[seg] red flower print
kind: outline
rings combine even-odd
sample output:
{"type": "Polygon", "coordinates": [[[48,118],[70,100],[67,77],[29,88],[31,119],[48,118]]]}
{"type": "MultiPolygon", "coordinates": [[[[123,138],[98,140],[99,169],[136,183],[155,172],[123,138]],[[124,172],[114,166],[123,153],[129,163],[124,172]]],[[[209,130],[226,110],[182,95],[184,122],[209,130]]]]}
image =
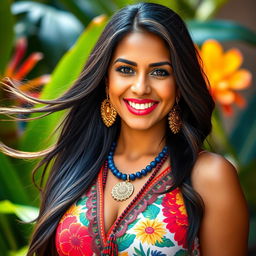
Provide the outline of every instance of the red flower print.
{"type": "Polygon", "coordinates": [[[77,223],[77,221],[76,217],[69,217],[69,216],[65,218],[64,219],[62,223],[61,222],[57,230],[56,239],[56,247],[58,252],[60,256],[89,256],[93,255],[93,253],[91,249],[91,243],[92,239],[89,234],[88,231],[87,227],[84,226],[79,223],[77,223]]]}
{"type": "Polygon", "coordinates": [[[166,194],[163,199],[162,206],[163,204],[163,214],[166,218],[164,220],[165,223],[167,223],[167,229],[172,233],[174,233],[174,238],[176,242],[177,240],[178,245],[182,245],[184,249],[186,246],[186,238],[188,226],[188,219],[183,199],[182,195],[179,189],[177,188],[171,192],[166,194]]]}

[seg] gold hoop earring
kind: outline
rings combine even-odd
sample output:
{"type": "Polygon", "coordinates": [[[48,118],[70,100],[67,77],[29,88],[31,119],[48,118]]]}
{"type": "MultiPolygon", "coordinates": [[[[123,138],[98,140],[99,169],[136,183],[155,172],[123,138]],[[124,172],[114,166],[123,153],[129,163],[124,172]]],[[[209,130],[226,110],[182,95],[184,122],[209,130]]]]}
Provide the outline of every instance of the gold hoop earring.
{"type": "Polygon", "coordinates": [[[182,126],[182,121],[180,115],[180,109],[178,105],[176,104],[171,110],[168,115],[169,126],[173,134],[177,134],[180,130],[182,126]]]}
{"type": "Polygon", "coordinates": [[[117,113],[115,109],[111,103],[109,99],[108,94],[107,97],[101,104],[101,115],[103,123],[108,127],[112,126],[116,119],[117,113]]]}

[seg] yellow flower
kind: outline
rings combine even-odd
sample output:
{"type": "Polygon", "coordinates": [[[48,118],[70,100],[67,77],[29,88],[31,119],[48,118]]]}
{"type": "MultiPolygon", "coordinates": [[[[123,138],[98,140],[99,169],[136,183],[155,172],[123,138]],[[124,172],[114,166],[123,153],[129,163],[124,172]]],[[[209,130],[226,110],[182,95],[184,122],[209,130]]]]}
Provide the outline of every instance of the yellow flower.
{"type": "Polygon", "coordinates": [[[79,216],[79,215],[81,211],[81,206],[76,206],[75,204],[73,205],[69,208],[65,214],[65,215],[78,216],[79,216]]]}
{"type": "Polygon", "coordinates": [[[231,104],[235,103],[241,107],[245,105],[245,100],[237,91],[247,88],[250,84],[252,79],[252,74],[248,70],[244,69],[239,69],[243,61],[243,56],[239,50],[234,48],[224,52],[222,47],[220,43],[215,40],[210,39],[204,42],[200,50],[199,50],[203,63],[203,68],[206,75],[210,83],[210,88],[215,101],[219,102],[227,115],[232,113],[231,104]]]}
{"type": "Polygon", "coordinates": [[[166,232],[164,228],[164,224],[160,222],[155,219],[155,220],[146,219],[145,221],[141,221],[134,229],[139,240],[140,239],[143,243],[147,242],[146,243],[154,245],[157,242],[162,242],[163,235],[167,233],[166,232]]]}

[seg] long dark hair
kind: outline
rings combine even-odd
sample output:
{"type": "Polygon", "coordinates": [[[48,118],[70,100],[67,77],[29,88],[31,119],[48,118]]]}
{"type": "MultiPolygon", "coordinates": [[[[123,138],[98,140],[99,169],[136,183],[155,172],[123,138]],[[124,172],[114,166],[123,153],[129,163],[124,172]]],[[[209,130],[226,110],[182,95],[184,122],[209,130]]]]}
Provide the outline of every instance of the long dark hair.
{"type": "MultiPolygon", "coordinates": [[[[187,244],[190,251],[198,232],[200,223],[203,213],[203,203],[199,196],[193,189],[191,185],[191,171],[204,140],[211,131],[211,115],[214,107],[214,103],[209,92],[205,76],[201,68],[199,56],[187,29],[181,18],[174,12],[168,8],[161,5],[150,3],[139,3],[139,4],[127,6],[116,13],[107,25],[95,46],[79,78],[75,83],[64,95],[53,101],[34,100],[45,104],[45,107],[27,110],[17,109],[10,109],[1,111],[9,114],[42,112],[51,113],[64,109],[70,109],[61,127],[61,133],[57,142],[51,149],[42,153],[44,157],[37,167],[35,171],[40,167],[44,166],[43,178],[49,164],[53,162],[46,185],[41,192],[42,197],[40,211],[37,222],[30,244],[28,256],[37,255],[55,255],[54,237],[56,228],[63,214],[84,192],[94,181],[111,147],[111,143],[118,138],[120,127],[120,119],[111,127],[107,129],[101,120],[100,111],[100,103],[105,97],[105,79],[112,54],[117,44],[126,34],[139,30],[150,31],[163,39],[170,51],[174,74],[177,86],[180,93],[180,99],[179,103],[183,125],[181,131],[175,135],[167,130],[166,141],[170,149],[170,155],[172,167],[173,185],[172,189],[180,187],[185,201],[189,222],[187,244]]],[[[18,152],[4,147],[4,152],[18,156],[18,152]]],[[[9,89],[17,95],[21,95],[19,91],[9,85],[9,89]]],[[[33,99],[28,96],[23,95],[28,101],[33,99]]]]}

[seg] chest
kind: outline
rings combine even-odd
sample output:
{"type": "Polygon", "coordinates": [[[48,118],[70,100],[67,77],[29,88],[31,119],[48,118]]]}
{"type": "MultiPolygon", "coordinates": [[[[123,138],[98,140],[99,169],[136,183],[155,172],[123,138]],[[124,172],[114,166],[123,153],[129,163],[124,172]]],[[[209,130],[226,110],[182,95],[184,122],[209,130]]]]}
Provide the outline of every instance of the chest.
{"type": "Polygon", "coordinates": [[[135,255],[178,255],[175,253],[184,253],[181,255],[186,255],[185,243],[188,224],[187,216],[182,196],[178,188],[171,192],[163,194],[158,193],[165,190],[171,179],[167,170],[154,179],[140,196],[136,199],[136,194],[140,187],[139,181],[135,186],[134,196],[123,202],[117,202],[110,196],[106,195],[112,188],[116,181],[114,179],[108,178],[109,182],[105,184],[105,188],[102,187],[102,177],[99,177],[97,183],[77,202],[68,211],[63,217],[56,233],[56,247],[60,256],[67,255],[67,250],[78,250],[84,252],[80,255],[116,255],[120,256],[135,255]]]}
{"type": "Polygon", "coordinates": [[[112,197],[112,193],[113,187],[117,184],[121,182],[121,181],[116,178],[111,172],[110,174],[109,172],[107,181],[105,185],[103,197],[104,203],[103,212],[104,220],[105,232],[107,233],[111,228],[119,216],[123,215],[122,214],[133,201],[136,196],[137,195],[138,195],[141,189],[146,182],[148,178],[149,177],[144,177],[140,179],[136,180],[132,182],[132,185],[134,189],[133,193],[129,199],[122,201],[117,201],[112,197]]]}

